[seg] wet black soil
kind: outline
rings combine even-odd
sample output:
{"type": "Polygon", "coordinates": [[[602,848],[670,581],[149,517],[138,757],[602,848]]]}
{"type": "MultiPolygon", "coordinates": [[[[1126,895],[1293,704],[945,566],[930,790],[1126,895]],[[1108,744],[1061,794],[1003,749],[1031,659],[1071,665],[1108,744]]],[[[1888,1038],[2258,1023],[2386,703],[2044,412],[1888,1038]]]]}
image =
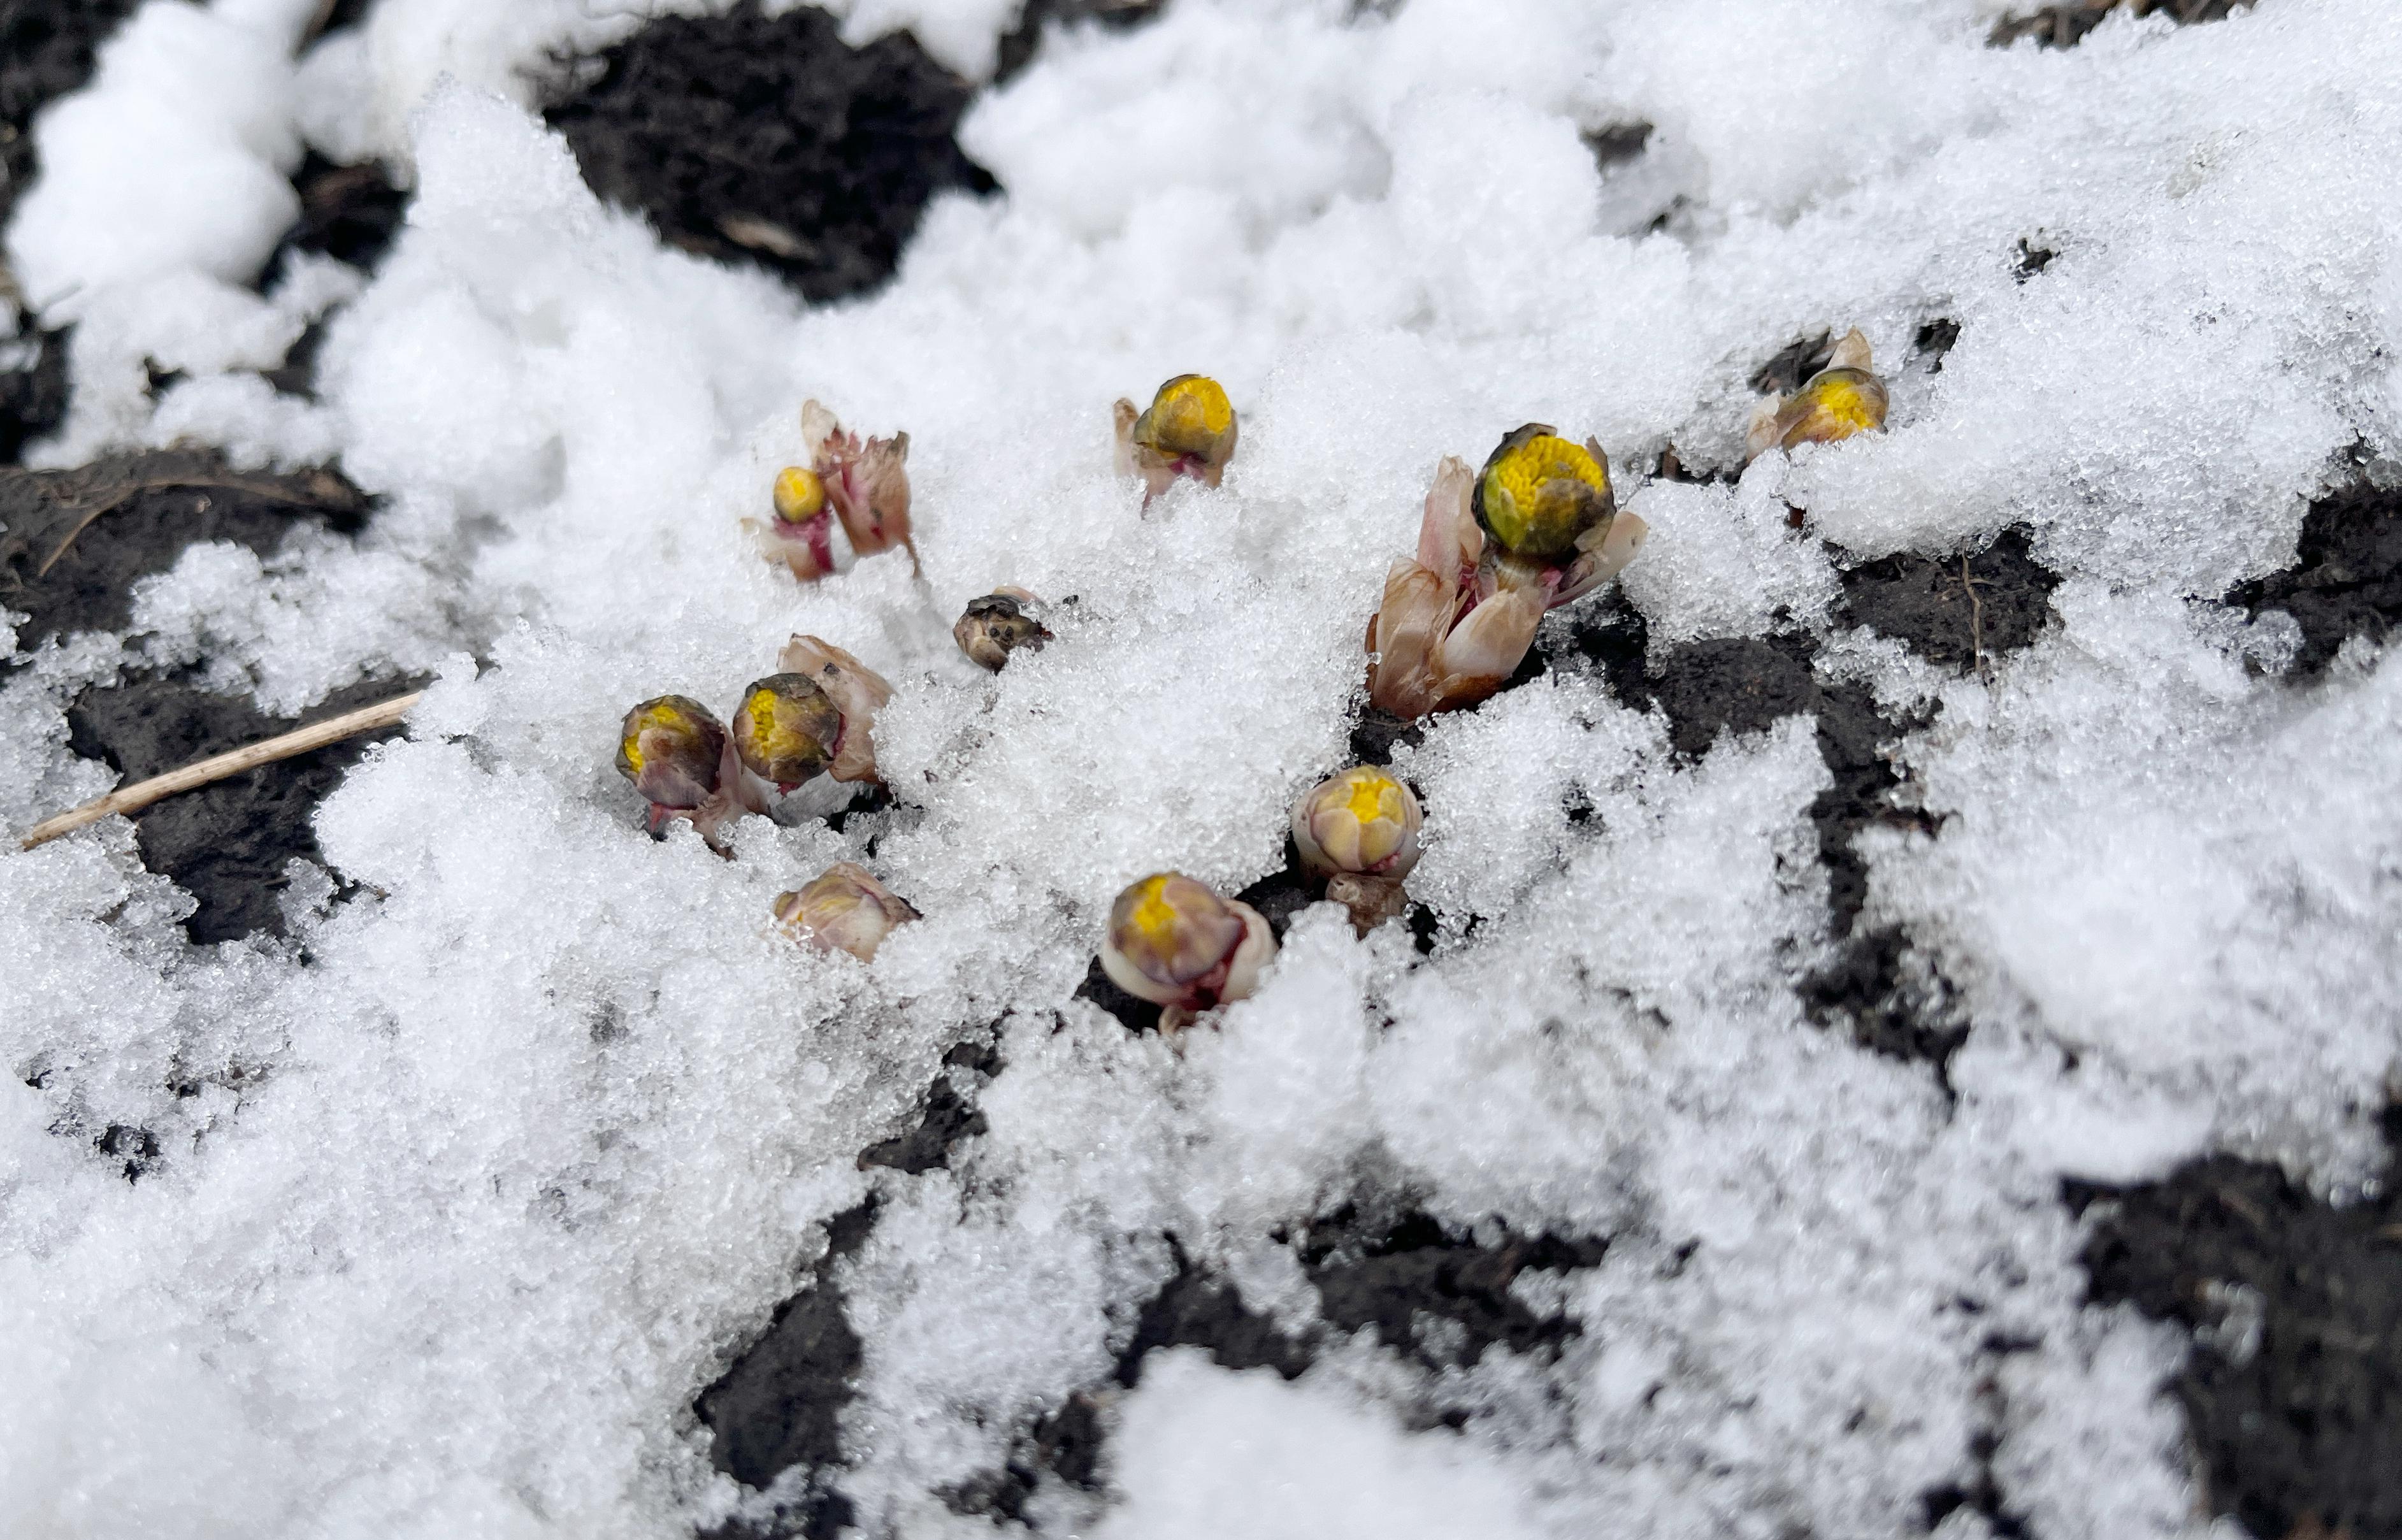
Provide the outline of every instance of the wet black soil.
{"type": "Polygon", "coordinates": [[[224,540],[271,555],[297,525],[310,524],[346,534],[363,526],[369,501],[337,472],[318,470],[291,474],[235,471],[209,450],[168,450],[110,457],[74,470],[48,473],[0,468],[0,606],[31,615],[20,628],[19,646],[27,650],[48,635],[124,628],[131,617],[131,586],[138,578],[168,571],[189,543],[224,540]]]}
{"type": "Polygon", "coordinates": [[[1906,553],[1849,565],[1841,573],[1843,595],[1837,618],[1907,644],[1912,652],[1940,667],[1964,671],[2034,643],[2052,616],[2050,597],[2060,579],[2033,557],[2027,531],[2014,526],[1981,552],[1936,559],[1906,553]]]}
{"type": "Polygon", "coordinates": [[[290,179],[301,203],[300,215],[283,237],[264,273],[269,284],[280,275],[291,253],[312,253],[327,255],[367,271],[379,265],[405,221],[408,195],[393,186],[385,169],[375,163],[352,166],[338,165],[311,151],[290,179]]]}
{"type": "MultiPolygon", "coordinates": [[[[871,1199],[828,1221],[828,1248],[802,1289],[780,1306],[762,1336],[739,1354],[725,1374],[702,1393],[695,1407],[700,1421],[711,1433],[711,1463],[750,1488],[765,1490],[784,1471],[796,1466],[814,1472],[835,1469],[841,1462],[839,1413],[855,1393],[854,1380],[862,1361],[862,1343],[849,1321],[832,1274],[838,1262],[856,1252],[872,1230],[877,1203],[871,1199]]],[[[793,1510],[766,1526],[731,1524],[714,1533],[727,1540],[749,1535],[831,1535],[851,1519],[851,1505],[837,1493],[814,1492],[793,1510]]]]}
{"type": "Polygon", "coordinates": [[[2030,37],[2045,48],[2072,48],[2114,11],[2125,11],[2140,17],[2164,13],[2179,24],[2218,21],[2250,7],[2250,0],[2070,0],[1997,21],[1987,36],[1990,46],[2006,47],[2030,37]]]}
{"type": "Polygon", "coordinates": [[[2355,637],[2381,645],[2402,622],[2402,493],[2362,485],[2344,488],[2312,504],[2306,514],[2293,567],[2237,588],[2229,599],[2255,616],[2269,610],[2283,610],[2298,623],[2304,639],[2288,677],[2306,681],[2323,674],[2345,641],[2355,637]]]}
{"type": "MultiPolygon", "coordinates": [[[[319,471],[289,475],[234,472],[211,453],[176,450],[111,458],[71,472],[0,471],[0,605],[31,616],[19,629],[20,656],[55,635],[123,629],[131,618],[131,586],[141,577],[166,571],[193,542],[224,539],[269,555],[298,526],[353,530],[366,516],[367,501],[337,473],[319,471]]],[[[377,738],[341,743],[165,800],[137,817],[137,838],[145,866],[181,885],[199,903],[185,927],[195,943],[284,929],[281,900],[288,860],[316,859],[313,808],[377,738]]],[[[402,692],[411,681],[381,680],[338,692],[299,720],[267,718],[246,701],[209,693],[190,674],[137,674],[116,687],[86,690],[69,708],[70,748],[134,779],[155,775],[402,692]]]]}
{"type": "MultiPolygon", "coordinates": [[[[372,747],[404,731],[397,726],[267,765],[162,801],[136,816],[137,844],[145,869],[173,879],[198,901],[184,926],[194,943],[204,944],[286,929],[281,903],[290,860],[320,858],[312,820],[317,805],[372,747]]],[[[68,708],[69,748],[85,758],[104,761],[131,782],[400,694],[423,680],[375,680],[333,692],[322,704],[292,719],[265,717],[249,701],[209,693],[189,677],[148,675],[108,689],[89,689],[68,708]]]]}
{"type": "Polygon", "coordinates": [[[929,199],[946,188],[990,191],[993,180],[959,151],[952,136],[973,89],[930,59],[907,32],[890,34],[857,50],[840,42],[835,19],[809,6],[771,18],[747,3],[722,17],[663,17],[600,56],[588,82],[548,109],[548,120],[565,134],[591,187],[605,199],[644,213],[672,244],[725,260],[752,262],[779,274],[814,302],[870,290],[890,275],[929,199]]]}
{"type": "Polygon", "coordinates": [[[953,1148],[963,1140],[985,1133],[988,1124],[973,1101],[975,1090],[1000,1072],[1001,1062],[995,1048],[984,1043],[963,1043],[951,1049],[944,1060],[945,1069],[931,1082],[923,1099],[920,1121],[904,1134],[867,1148],[858,1158],[860,1168],[881,1167],[914,1175],[948,1166],[953,1148]]]}
{"type": "MultiPolygon", "coordinates": [[[[2195,1333],[2193,1351],[2171,1387],[2184,1409],[2211,1511],[2238,1519],[2257,1537],[2344,1534],[2357,1540],[2402,1538],[2402,1169],[2391,1169],[2381,1195],[2349,1208],[2334,1208],[2295,1187],[2277,1167],[2221,1156],[2188,1164],[2161,1182],[2122,1189],[2071,1185],[2067,1201],[2097,1220],[2083,1257],[2096,1303],[2130,1301],[2150,1317],[2177,1323],[2195,1333]]],[[[2402,1113],[2387,1113],[2388,1145],[2402,1138],[2402,1113]]]]}

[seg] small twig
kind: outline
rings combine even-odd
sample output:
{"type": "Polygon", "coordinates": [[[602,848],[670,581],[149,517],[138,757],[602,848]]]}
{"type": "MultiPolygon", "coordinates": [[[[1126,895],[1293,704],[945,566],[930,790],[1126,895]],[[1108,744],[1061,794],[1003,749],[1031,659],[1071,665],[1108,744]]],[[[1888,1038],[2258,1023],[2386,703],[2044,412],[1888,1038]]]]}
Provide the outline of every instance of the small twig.
{"type": "Polygon", "coordinates": [[[1972,656],[1972,669],[1981,676],[1985,673],[1985,659],[1981,644],[1982,604],[1975,589],[1981,585],[1992,586],[1988,581],[1972,577],[1969,568],[1969,559],[1965,554],[1961,559],[1960,582],[1971,606],[1972,656]]]}
{"type": "MultiPolygon", "coordinates": [[[[35,581],[45,577],[71,545],[95,520],[145,492],[167,490],[207,489],[239,491],[296,506],[334,513],[348,497],[338,500],[322,486],[302,489],[293,485],[303,477],[283,477],[230,472],[200,472],[186,475],[162,475],[104,483],[88,489],[100,497],[34,572],[35,581]]],[[[80,494],[70,492],[65,500],[71,506],[80,494]]]]}
{"type": "Polygon", "coordinates": [[[293,757],[369,731],[397,723],[422,698],[423,691],[416,691],[242,748],[211,757],[160,776],[143,780],[37,824],[21,840],[21,848],[28,850],[110,815],[133,813],[171,795],[209,784],[266,763],[293,757]]]}

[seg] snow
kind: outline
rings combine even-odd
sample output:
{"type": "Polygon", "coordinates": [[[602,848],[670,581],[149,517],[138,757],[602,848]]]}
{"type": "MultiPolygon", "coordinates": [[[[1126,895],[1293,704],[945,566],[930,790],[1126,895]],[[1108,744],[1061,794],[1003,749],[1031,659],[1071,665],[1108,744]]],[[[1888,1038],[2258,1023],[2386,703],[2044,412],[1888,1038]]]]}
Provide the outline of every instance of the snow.
{"type": "MultiPolygon", "coordinates": [[[[2291,558],[2303,508],[2358,455],[2386,476],[2402,452],[2402,215],[2392,192],[2402,34],[2376,0],[2281,0],[2206,27],[2113,17],[2073,51],[1986,48],[1983,4],[1412,0],[1389,16],[1340,5],[1180,0],[1142,29],[1066,28],[961,129],[1006,196],[939,199],[887,290],[830,309],[678,251],[591,194],[533,116],[541,61],[623,35],[631,8],[395,0],[290,60],[309,4],[151,2],[35,130],[47,172],[18,204],[7,249],[39,318],[76,321],[75,406],[46,462],[192,435],[254,465],[340,462],[382,505],[361,538],[194,548],[138,590],[128,633],[67,639],[0,682],[0,813],[13,829],[106,788],[65,746],[74,691],[147,660],[289,713],[362,679],[438,673],[407,738],[375,749],[317,814],[324,869],[293,873],[290,934],[195,948],[121,821],[0,861],[0,1506],[33,1534],[670,1535],[740,1507],[689,1408],[822,1256],[825,1220],[877,1194],[868,1239],[829,1269],[863,1349],[834,1481],[868,1533],[987,1533],[943,1502],[1071,1395],[1104,1386],[1104,1492],[1045,1481],[1029,1510],[1088,1533],[1919,1534],[1928,1489],[1971,1485],[1981,1435],[2004,1504],[2044,1536],[2204,1533],[2170,1401],[2174,1337],[2087,1305],[2059,1178],[2143,1179],[2209,1149],[2277,1159],[2325,1191],[2354,1189],[2381,1159],[2371,1118],[2402,1070],[2396,772],[2402,662],[2363,644],[2310,687],[2280,677],[2292,637],[2208,602],[2291,558]],[[1176,1040],[1133,1035],[1074,992],[1123,884],[1171,866],[1231,892],[1277,868],[1291,799],[1345,763],[1363,625],[1443,453],[1475,457],[1527,419],[1597,435],[1652,541],[1622,582],[1652,644],[1808,631],[1822,682],[1860,681],[1911,727],[1897,752],[1933,832],[1868,832],[1869,925],[1905,925],[1959,986],[1970,1033],[1946,1072],[1872,1054],[1807,1020],[1793,985],[1833,949],[1811,809],[1830,777],[1806,718],[1727,735],[1692,761],[1596,671],[1567,667],[1433,723],[1394,763],[1419,790],[1434,953],[1306,911],[1259,993],[1176,1040]],[[654,845],[608,755],[628,703],[672,690],[725,708],[796,631],[846,646],[896,687],[875,735],[894,809],[734,825],[729,861],[683,830],[654,845]],[[1580,1327],[1559,1346],[1436,1371],[1325,1321],[1288,1237],[1360,1196],[1409,1203],[1460,1233],[1608,1237],[1600,1265],[1519,1287],[1580,1327]],[[1840,626],[1829,554],[1959,553],[2018,523],[2064,581],[2036,645],[1953,676],[1840,626]],[[922,584],[891,554],[803,591],[745,539],[814,396],[863,433],[907,432],[922,584]],[[1657,451],[1735,470],[1754,366],[1798,337],[1859,325],[1893,390],[1887,433],[1762,458],[1732,483],[1644,482],[1657,451]],[[373,278],[307,261],[257,295],[302,146],[398,160],[417,188],[407,230],[373,278]],[[1222,490],[1181,485],[1149,508],[1111,473],[1109,404],[1192,368],[1225,382],[1243,428],[1222,490]],[[1299,1381],[1166,1352],[1123,1394],[1110,1375],[1175,1256],[1315,1349],[1299,1381]],[[774,895],[850,859],[923,913],[863,965],[775,935],[774,895]],[[994,1040],[1002,1064],[948,1170],[862,1172],[858,1151],[905,1128],[953,1045],[994,1040]],[[961,605],[1006,582],[1042,595],[1056,641],[987,677],[950,643],[961,605]],[[257,374],[328,311],[317,404],[274,395],[257,374]],[[138,1182],[94,1147],[111,1128],[146,1129],[160,1155],[138,1182]],[[1584,132],[1651,122],[1640,158],[1596,172],[1584,132]],[[1938,372],[1912,344],[1935,318],[1961,326],[1938,372]],[[152,402],[145,360],[188,377],[152,402]]],[[[974,74],[1015,7],[859,1],[854,36],[903,25],[974,74]]]]}

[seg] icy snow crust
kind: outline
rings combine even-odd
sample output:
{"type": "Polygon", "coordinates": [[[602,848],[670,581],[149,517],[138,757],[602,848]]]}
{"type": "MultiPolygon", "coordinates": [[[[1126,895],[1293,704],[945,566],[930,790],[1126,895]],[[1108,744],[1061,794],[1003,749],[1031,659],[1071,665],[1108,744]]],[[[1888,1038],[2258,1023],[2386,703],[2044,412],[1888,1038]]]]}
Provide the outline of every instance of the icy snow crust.
{"type": "MultiPolygon", "coordinates": [[[[49,461],[194,433],[255,462],[326,457],[390,502],[366,535],[268,560],[204,545],[139,594],[136,633],[52,646],[0,688],[0,811],[12,828],[105,788],[64,746],[63,700],[136,654],[193,660],[281,712],[360,676],[439,667],[428,704],[320,810],[326,873],[296,873],[290,937],[191,949],[122,823],[0,860],[0,1508],[23,1535],[665,1536],[736,1509],[689,1409],[823,1251],[825,1217],[879,1194],[869,1240],[834,1270],[864,1352],[835,1482],[868,1533],[988,1533],[941,1502],[1073,1392],[1101,1383],[1180,1245],[1296,1333],[1317,1308],[1283,1233],[1364,1194],[1409,1202],[1453,1226],[1611,1237],[1600,1266],[1519,1286],[1582,1326],[1562,1349],[1431,1374],[1360,1335],[1290,1383],[1178,1349],[1110,1409],[1105,1495],[1046,1482],[1034,1513],[1104,1536],[1918,1533],[1929,1488],[1974,1485],[1981,1433],[2003,1506],[2049,1540],[2202,1531],[2164,1378],[2180,1341],[2126,1313],[2086,1310],[2060,1176],[2140,1177],[2210,1148],[2271,1156],[2338,1194],[2369,1178],[2397,1049],[2402,662],[2355,646],[2322,685],[2280,681],[2292,630],[2203,602],[2292,558],[2302,508],[2344,465],[2402,455],[2402,29],[2383,0],[2279,0],[2211,27],[2108,21],[2072,52],[1988,49],[1975,2],[1415,0],[1397,10],[1187,0],[1135,33],[1067,32],[962,130],[1006,196],[938,202],[892,286],[870,301],[807,312],[766,280],[686,257],[590,198],[513,70],[636,24],[609,7],[390,0],[294,66],[303,0],[153,1],[110,46],[91,91],[51,108],[8,250],[48,320],[77,315],[76,413],[49,461]],[[1531,418],[1599,436],[1655,539],[1624,583],[1658,646],[1794,625],[1826,637],[1817,667],[1932,717],[1898,751],[1939,833],[1873,832],[1867,923],[1904,924],[1960,986],[1973,1024],[1948,1080],[1809,1024],[1791,987],[1831,944],[1807,806],[1828,779],[1805,719],[1723,740],[1692,763],[1593,673],[1563,669],[1435,725],[1399,763],[1423,791],[1434,954],[1306,912],[1262,993],[1179,1040],[1136,1036],[1073,995],[1117,887],[1169,865],[1233,890],[1276,868],[1290,800],[1343,761],[1364,622],[1434,467],[1531,418]],[[723,861],[685,831],[654,845],[609,754],[627,705],[671,690],[726,708],[794,630],[835,639],[898,686],[877,736],[900,807],[830,827],[746,819],[723,861]],[[1968,550],[2015,523],[2063,577],[2052,629],[1981,674],[1946,673],[1833,622],[1829,556],[1968,550]],[[804,592],[744,544],[811,394],[865,432],[909,431],[923,586],[891,556],[804,592]],[[308,268],[265,299],[242,287],[285,218],[302,133],[333,151],[406,153],[420,193],[390,260],[333,323],[313,406],[252,375],[358,280],[308,268]],[[1758,361],[1796,337],[1858,324],[1893,383],[1889,433],[1757,463],[1737,486],[1636,485],[1656,450],[1731,463],[1758,361]],[[1222,492],[1181,487],[1149,511],[1108,473],[1108,402],[1197,367],[1230,386],[1244,440],[1222,492]],[[771,898],[839,859],[862,859],[926,914],[865,967],[766,933],[771,898]],[[856,1153],[907,1126],[946,1049],[997,1032],[1003,1066],[946,1171],[863,1173],[856,1153]],[[948,640],[963,601],[1007,581],[1060,600],[1055,644],[986,678],[948,640]],[[1640,158],[1597,175],[1581,130],[1655,124],[1640,158]],[[147,1129],[160,1156],[138,1183],[91,1146],[110,1127],[147,1129]],[[1961,329],[1937,374],[1910,347],[1940,316],[1961,329]],[[188,374],[152,409],[145,355],[188,374]],[[2059,254],[2022,282],[2022,238],[2059,254]]],[[[1010,7],[861,1],[854,26],[909,21],[974,69],[1010,7]]]]}

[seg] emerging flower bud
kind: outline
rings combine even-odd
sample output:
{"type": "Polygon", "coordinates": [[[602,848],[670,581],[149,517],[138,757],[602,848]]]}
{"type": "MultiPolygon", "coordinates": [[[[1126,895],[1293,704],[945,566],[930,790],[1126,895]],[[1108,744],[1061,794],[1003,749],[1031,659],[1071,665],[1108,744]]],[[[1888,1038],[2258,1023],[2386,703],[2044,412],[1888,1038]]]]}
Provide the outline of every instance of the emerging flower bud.
{"type": "Polygon", "coordinates": [[[864,962],[871,961],[885,938],[899,925],[921,918],[918,911],[886,888],[863,866],[848,861],[838,862],[801,889],[779,895],[773,912],[778,923],[817,950],[842,950],[864,962]]]}
{"type": "Polygon", "coordinates": [[[1833,442],[1884,426],[1888,402],[1886,388],[1872,371],[1871,346],[1863,334],[1854,328],[1835,346],[1827,367],[1815,374],[1792,396],[1764,399],[1754,412],[1746,435],[1746,447],[1753,458],[1774,447],[1789,450],[1803,443],[1833,442]]]}
{"type": "Polygon", "coordinates": [[[1000,671],[1011,653],[1021,647],[1038,650],[1054,636],[1039,621],[1040,600],[1022,588],[1003,587],[970,602],[952,631],[961,653],[987,670],[1000,671]]]}
{"type": "Polygon", "coordinates": [[[1247,904],[1223,899],[1203,884],[1178,873],[1149,875],[1124,889],[1112,905],[1099,957],[1109,978],[1127,993],[1163,1007],[1162,1030],[1177,1030],[1204,1010],[1249,997],[1277,949],[1273,933],[1263,917],[1247,904]]]}
{"type": "Polygon", "coordinates": [[[661,837],[668,823],[679,817],[690,819],[713,848],[723,849],[720,828],[745,811],[765,811],[758,793],[749,785],[729,735],[706,708],[689,697],[670,694],[642,702],[626,714],[615,765],[649,804],[648,827],[655,837],[661,837]]]}
{"type": "Polygon", "coordinates": [[[788,466],[779,473],[771,491],[775,518],[766,523],[745,519],[767,559],[785,563],[798,581],[812,582],[845,567],[849,553],[837,547],[835,518],[828,507],[825,483],[816,471],[806,467],[788,466]]]}
{"type": "Polygon", "coordinates": [[[833,699],[808,676],[791,672],[773,675],[751,683],[733,719],[732,736],[744,768],[786,793],[829,769],[843,738],[844,718],[833,699]]]}
{"type": "MultiPolygon", "coordinates": [[[[828,770],[834,780],[850,782],[878,781],[872,734],[873,718],[891,697],[891,686],[846,651],[812,636],[792,637],[779,661],[784,676],[799,676],[823,693],[839,714],[839,728],[831,740],[819,740],[830,752],[828,770]]],[[[752,687],[753,692],[772,681],[763,681],[752,687]]]]}
{"type": "Polygon", "coordinates": [[[1407,903],[1401,882],[1418,859],[1422,812],[1414,793],[1387,769],[1360,765],[1321,782],[1297,801],[1291,813],[1291,831],[1305,871],[1327,882],[1327,896],[1350,909],[1355,929],[1361,935],[1401,912],[1407,903]]]}
{"type": "Polygon", "coordinates": [[[1215,379],[1189,373],[1173,378],[1160,387],[1151,406],[1138,414],[1131,401],[1121,399],[1113,407],[1120,473],[1142,477],[1146,485],[1146,503],[1167,489],[1180,477],[1189,477],[1217,488],[1236,448],[1238,422],[1224,390],[1215,379]]]}
{"type": "Polygon", "coordinates": [[[1506,435],[1485,462],[1473,492],[1472,511],[1479,526],[1504,553],[1537,562],[1564,563],[1577,548],[1579,541],[1596,524],[1607,525],[1614,513],[1614,498],[1603,452],[1595,442],[1580,447],[1559,437],[1548,424],[1528,423],[1506,435]]]}
{"type": "Polygon", "coordinates": [[[1617,574],[1637,552],[1648,530],[1638,516],[1612,511],[1605,460],[1596,445],[1570,446],[1542,424],[1528,424],[1504,438],[1479,476],[1455,457],[1443,460],[1427,500],[1416,556],[1389,569],[1382,605],[1368,626],[1369,694],[1378,708],[1405,719],[1476,704],[1497,691],[1522,661],[1545,611],[1574,600],[1617,574]]]}
{"type": "Polygon", "coordinates": [[[905,468],[909,436],[904,432],[888,439],[860,437],[842,429],[835,416],[815,400],[806,402],[802,414],[803,438],[829,504],[840,522],[853,550],[863,557],[898,545],[908,550],[915,568],[918,562],[910,530],[910,489],[905,468]]]}

